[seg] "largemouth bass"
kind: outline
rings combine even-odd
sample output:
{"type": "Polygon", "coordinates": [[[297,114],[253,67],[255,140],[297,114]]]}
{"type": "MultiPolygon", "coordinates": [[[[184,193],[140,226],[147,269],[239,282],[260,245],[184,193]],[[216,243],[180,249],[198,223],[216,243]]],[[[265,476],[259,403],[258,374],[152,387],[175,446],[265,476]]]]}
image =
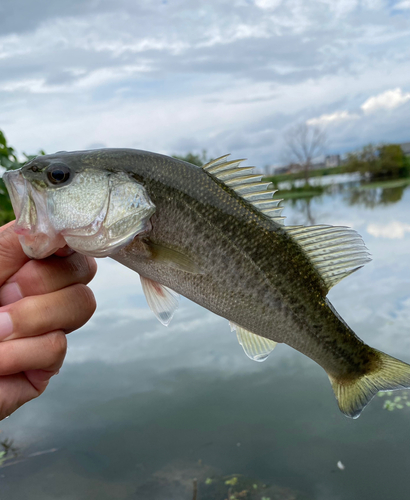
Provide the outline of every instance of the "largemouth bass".
{"type": "Polygon", "coordinates": [[[256,361],[263,361],[278,343],[285,343],[309,357],[325,369],[333,388],[340,408],[345,415],[355,418],[378,391],[410,388],[410,366],[363,343],[336,312],[326,297],[330,288],[370,260],[362,239],[353,229],[325,225],[309,226],[284,226],[278,199],[274,200],[270,185],[252,172],[252,167],[241,167],[241,160],[231,161],[225,156],[210,162],[202,168],[173,158],[149,152],[127,149],[104,149],[91,151],[63,152],[35,158],[19,170],[5,173],[4,178],[16,215],[15,229],[26,254],[33,258],[44,258],[66,245],[81,253],[97,257],[108,256],[139,273],[148,304],[163,324],[168,324],[178,304],[179,293],[230,321],[246,354],[256,361]]]}

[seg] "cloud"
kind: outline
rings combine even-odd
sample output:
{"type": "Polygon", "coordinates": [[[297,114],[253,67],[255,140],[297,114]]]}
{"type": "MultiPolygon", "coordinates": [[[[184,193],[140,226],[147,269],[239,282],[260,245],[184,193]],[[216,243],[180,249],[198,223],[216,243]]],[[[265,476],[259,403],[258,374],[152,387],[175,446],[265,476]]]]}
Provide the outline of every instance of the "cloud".
{"type": "Polygon", "coordinates": [[[398,10],[405,10],[410,9],[410,0],[404,0],[394,5],[393,9],[398,10]]]}
{"type": "Polygon", "coordinates": [[[260,8],[262,9],[266,9],[273,10],[277,8],[282,2],[282,0],[255,0],[255,5],[260,8]]]}
{"type": "Polygon", "coordinates": [[[366,142],[393,139],[403,142],[408,119],[398,107],[393,120],[386,116],[380,128],[380,116],[363,114],[356,120],[355,108],[359,110],[365,96],[376,95],[386,88],[410,88],[410,34],[403,13],[397,11],[393,17],[386,2],[365,0],[290,0],[286,2],[278,0],[239,0],[229,3],[210,0],[199,7],[193,0],[166,2],[119,0],[86,1],[73,0],[74,6],[60,0],[51,3],[41,0],[33,7],[29,0],[4,0],[9,18],[0,18],[0,106],[1,124],[11,144],[21,151],[85,149],[91,144],[104,144],[108,147],[135,147],[169,154],[186,152],[188,148],[206,149],[212,157],[229,152],[236,156],[245,156],[258,165],[281,161],[281,136],[284,129],[296,122],[310,120],[314,123],[335,124],[329,142],[332,148],[354,149],[366,142]]]}
{"type": "Polygon", "coordinates": [[[401,221],[394,221],[387,224],[382,224],[372,223],[367,226],[367,232],[375,237],[379,237],[391,239],[402,239],[405,237],[406,233],[410,233],[410,224],[399,222],[401,221]]]}
{"type": "Polygon", "coordinates": [[[360,118],[357,114],[352,114],[347,111],[337,111],[331,114],[324,114],[316,118],[309,119],[306,123],[309,125],[327,125],[333,123],[348,120],[352,120],[360,118]]]}
{"type": "Polygon", "coordinates": [[[366,113],[371,113],[378,110],[383,109],[393,109],[404,104],[410,100],[410,93],[403,93],[399,87],[395,89],[386,91],[380,94],[373,96],[368,99],[361,105],[361,109],[366,113]]]}

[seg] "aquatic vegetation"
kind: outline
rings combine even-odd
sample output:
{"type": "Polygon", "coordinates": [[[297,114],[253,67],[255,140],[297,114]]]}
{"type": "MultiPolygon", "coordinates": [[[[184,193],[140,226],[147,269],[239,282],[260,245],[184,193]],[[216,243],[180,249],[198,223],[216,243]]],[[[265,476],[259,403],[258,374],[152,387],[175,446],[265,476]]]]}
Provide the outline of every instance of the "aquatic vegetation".
{"type": "MultiPolygon", "coordinates": [[[[407,408],[410,408],[410,401],[408,397],[408,393],[404,393],[399,396],[395,396],[394,399],[388,399],[384,401],[383,408],[389,411],[400,410],[407,408]]],[[[394,396],[392,391],[385,392],[379,393],[379,397],[390,397],[394,396]]]]}
{"type": "Polygon", "coordinates": [[[211,477],[207,477],[199,488],[199,496],[200,500],[212,500],[216,499],[227,500],[294,500],[305,498],[306,497],[292,490],[275,485],[269,485],[258,482],[251,478],[238,474],[226,476],[220,476],[216,475],[211,477]]]}
{"type": "Polygon", "coordinates": [[[235,486],[238,482],[238,478],[236,477],[231,478],[230,480],[226,480],[225,483],[227,485],[235,486]]]}
{"type": "Polygon", "coordinates": [[[4,465],[6,461],[7,461],[18,456],[18,448],[14,445],[14,441],[10,439],[6,438],[0,441],[0,467],[4,465]]]}

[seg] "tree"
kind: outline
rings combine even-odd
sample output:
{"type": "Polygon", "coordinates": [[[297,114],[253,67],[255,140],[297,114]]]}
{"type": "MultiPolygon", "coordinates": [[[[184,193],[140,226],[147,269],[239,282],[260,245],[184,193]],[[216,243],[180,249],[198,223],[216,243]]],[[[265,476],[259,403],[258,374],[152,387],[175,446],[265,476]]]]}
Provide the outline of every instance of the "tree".
{"type": "Polygon", "coordinates": [[[376,146],[372,144],[368,144],[359,151],[347,154],[346,169],[350,172],[359,172],[363,177],[367,174],[375,174],[378,169],[378,151],[376,146]]]}
{"type": "Polygon", "coordinates": [[[185,155],[182,156],[178,155],[173,155],[174,158],[185,161],[192,164],[199,166],[203,166],[204,165],[208,162],[207,158],[207,154],[206,150],[203,150],[201,155],[192,153],[190,152],[185,155]]]}
{"type": "Polygon", "coordinates": [[[16,157],[14,149],[8,145],[4,134],[0,129],[0,165],[7,169],[13,168],[14,165],[18,163],[17,157],[16,157]]]}
{"type": "MultiPolygon", "coordinates": [[[[18,168],[21,166],[18,160],[14,149],[8,145],[4,134],[0,129],[0,166],[7,170],[12,169],[18,168]]],[[[0,179],[0,224],[7,222],[13,218],[13,212],[9,196],[2,179],[0,179]]]]}
{"type": "Polygon", "coordinates": [[[388,177],[396,178],[409,176],[410,172],[409,160],[404,154],[399,144],[393,144],[381,145],[377,146],[370,144],[365,146],[359,151],[348,154],[346,165],[347,169],[352,172],[358,172],[364,177],[369,177],[372,179],[382,179],[388,177]]]}
{"type": "MultiPolygon", "coordinates": [[[[30,155],[22,154],[25,158],[22,162],[18,159],[14,148],[8,145],[6,138],[3,132],[0,129],[0,166],[7,170],[12,170],[20,168],[28,161],[38,155],[30,155]]],[[[13,219],[14,214],[12,208],[9,196],[2,179],[0,179],[0,225],[13,219]]],[[[39,154],[45,154],[44,151],[40,151],[39,154]]]]}
{"type": "Polygon", "coordinates": [[[400,177],[402,173],[404,166],[405,156],[402,149],[400,145],[394,144],[387,144],[379,147],[380,171],[380,175],[383,176],[400,177]]]}
{"type": "Polygon", "coordinates": [[[309,182],[309,171],[312,165],[312,161],[323,152],[326,141],[326,134],[321,128],[304,123],[300,123],[292,127],[285,132],[284,137],[286,145],[287,153],[290,158],[291,162],[296,163],[305,171],[305,181],[307,185],[309,182]]]}

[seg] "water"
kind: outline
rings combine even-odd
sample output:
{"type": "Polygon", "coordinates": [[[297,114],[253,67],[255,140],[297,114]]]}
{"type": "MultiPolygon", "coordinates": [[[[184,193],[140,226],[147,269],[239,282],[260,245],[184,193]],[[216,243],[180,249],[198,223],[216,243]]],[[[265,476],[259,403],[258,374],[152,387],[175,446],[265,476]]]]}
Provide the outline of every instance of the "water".
{"type": "MultiPolygon", "coordinates": [[[[92,284],[99,305],[96,315],[82,330],[70,335],[68,356],[59,376],[55,376],[44,396],[26,405],[0,424],[0,440],[11,439],[20,452],[0,469],[0,498],[11,500],[154,499],[193,499],[192,478],[198,477],[198,500],[227,498],[229,486],[224,484],[232,473],[249,482],[249,498],[337,500],[408,498],[410,458],[410,407],[388,411],[382,407],[388,397],[376,397],[356,421],[348,419],[339,412],[326,375],[314,362],[284,345],[279,345],[265,363],[254,363],[246,357],[226,321],[184,299],[170,326],[164,328],[147,308],[137,275],[109,259],[100,260],[100,271],[92,284]],[[344,471],[337,467],[337,461],[344,463],[344,471]],[[204,484],[209,476],[213,484],[204,484]]],[[[373,258],[372,262],[331,290],[330,299],[340,313],[361,338],[375,347],[410,363],[410,223],[410,188],[402,187],[358,191],[338,187],[332,194],[308,200],[287,201],[286,206],[287,223],[330,223],[353,226],[364,238],[373,258]]]]}

